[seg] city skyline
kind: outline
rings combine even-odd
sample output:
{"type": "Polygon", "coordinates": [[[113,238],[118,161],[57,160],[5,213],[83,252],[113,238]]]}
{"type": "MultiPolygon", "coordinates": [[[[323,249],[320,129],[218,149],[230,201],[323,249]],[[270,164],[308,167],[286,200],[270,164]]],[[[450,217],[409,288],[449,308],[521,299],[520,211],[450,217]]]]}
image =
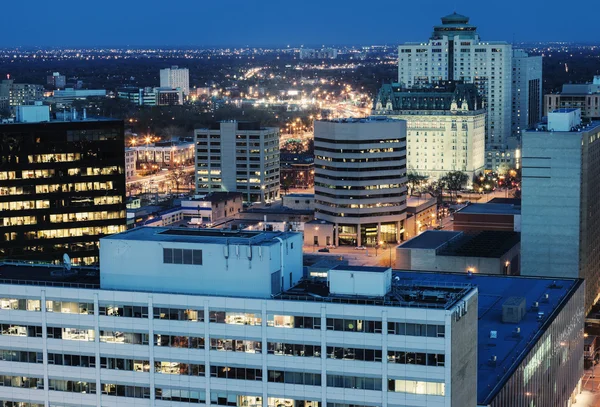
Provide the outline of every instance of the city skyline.
{"type": "MultiPolygon", "coordinates": [[[[456,1],[452,4],[436,0],[424,11],[416,4],[402,4],[402,8],[390,0],[385,0],[376,7],[364,7],[359,2],[343,3],[337,1],[324,4],[311,0],[304,2],[301,11],[290,5],[282,5],[271,0],[262,1],[260,6],[235,0],[227,3],[227,7],[222,3],[195,2],[188,0],[178,1],[178,10],[189,16],[198,15],[190,23],[176,19],[169,23],[160,7],[140,7],[140,1],[121,3],[110,0],[100,9],[82,9],[80,4],[67,0],[62,8],[48,8],[44,14],[33,14],[26,19],[14,19],[7,21],[0,29],[0,47],[123,46],[291,46],[327,44],[384,44],[420,41],[429,36],[432,26],[438,24],[440,17],[455,11],[470,17],[472,24],[479,27],[483,40],[501,40],[509,42],[562,41],[600,41],[600,34],[587,29],[593,22],[593,13],[580,13],[586,7],[561,8],[559,23],[569,30],[556,30],[556,25],[548,23],[556,20],[556,7],[538,2],[490,4],[456,1]],[[147,30],[135,29],[159,18],[173,26],[168,30],[147,30]],[[41,39],[39,27],[48,27],[41,39]],[[389,11],[398,10],[396,19],[390,16],[389,11]],[[90,30],[90,22],[95,29],[90,30]],[[519,13],[514,12],[518,5],[519,13]]],[[[13,3],[5,5],[7,15],[15,15],[22,12],[22,6],[13,3]]]]}

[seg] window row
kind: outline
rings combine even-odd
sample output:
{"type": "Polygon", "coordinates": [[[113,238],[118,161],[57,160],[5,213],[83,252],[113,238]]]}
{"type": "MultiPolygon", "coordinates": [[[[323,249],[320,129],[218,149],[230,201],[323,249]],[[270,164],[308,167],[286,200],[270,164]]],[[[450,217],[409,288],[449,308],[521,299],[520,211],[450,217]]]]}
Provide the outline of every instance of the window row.
{"type": "Polygon", "coordinates": [[[47,327],[47,337],[50,338],[67,340],[86,341],[95,341],[95,330],[91,329],[74,328],[54,327],[47,327]]]}
{"type": "Polygon", "coordinates": [[[433,337],[445,337],[445,325],[429,324],[421,324],[398,322],[388,322],[388,333],[391,334],[412,336],[433,337]]]}
{"type": "MultiPolygon", "coordinates": [[[[48,364],[52,364],[56,365],[78,367],[96,367],[96,360],[95,356],[91,356],[70,354],[48,353],[48,364]]],[[[40,357],[42,356],[40,353],[40,357]]]]}
{"type": "Polygon", "coordinates": [[[178,336],[174,335],[154,334],[154,342],[155,346],[172,347],[181,348],[200,349],[204,349],[205,343],[205,339],[202,337],[198,337],[178,336]]]}
{"type": "Polygon", "coordinates": [[[162,307],[153,307],[153,314],[154,319],[173,320],[183,321],[204,322],[204,311],[202,310],[185,309],[162,307]]]}
{"type": "Polygon", "coordinates": [[[321,318],[319,317],[294,316],[288,315],[283,315],[267,314],[267,326],[286,328],[293,328],[316,329],[321,329],[321,318]]]}
{"type": "Polygon", "coordinates": [[[108,357],[100,357],[100,368],[128,371],[143,372],[150,372],[150,362],[147,360],[127,359],[108,357]]]}
{"type": "Polygon", "coordinates": [[[94,314],[94,302],[74,302],[70,301],[50,300],[46,300],[46,311],[49,312],[63,313],[84,314],[94,314]]]}
{"type": "Polygon", "coordinates": [[[168,264],[179,264],[198,265],[202,265],[202,250],[181,249],[173,248],[163,248],[163,263],[168,264]]]}
{"type": "Polygon", "coordinates": [[[41,300],[30,299],[20,298],[0,298],[0,310],[13,310],[36,311],[41,311],[41,300]]]}
{"type": "Polygon", "coordinates": [[[46,406],[42,403],[41,404],[35,403],[17,401],[1,400],[0,401],[0,407],[42,407],[46,406]]]}
{"type": "Polygon", "coordinates": [[[445,396],[445,383],[408,380],[400,380],[388,379],[388,391],[393,392],[397,392],[415,394],[445,396]]]}
{"type": "Polygon", "coordinates": [[[327,374],[327,387],[333,387],[355,389],[369,390],[373,390],[382,391],[382,379],[380,378],[359,377],[353,376],[333,375],[327,374]]]}
{"type": "Polygon", "coordinates": [[[250,368],[222,366],[210,366],[210,371],[211,377],[212,377],[243,380],[260,381],[262,380],[262,368],[250,368]]]}
{"type": "Polygon", "coordinates": [[[102,394],[121,397],[141,398],[150,399],[150,388],[146,387],[111,384],[101,383],[101,388],[102,394]]]}
{"type": "Polygon", "coordinates": [[[439,354],[416,352],[394,351],[388,351],[388,362],[392,363],[405,364],[419,365],[426,366],[445,366],[445,354],[439,354]]]}
{"type": "Polygon", "coordinates": [[[20,376],[0,375],[0,386],[10,387],[33,388],[43,388],[43,378],[28,377],[20,376]]]}
{"type": "Polygon", "coordinates": [[[327,357],[333,359],[352,360],[369,361],[382,362],[382,350],[371,349],[351,348],[335,346],[327,346],[327,357]]]}
{"type": "Polygon", "coordinates": [[[149,334],[145,333],[122,332],[120,331],[108,331],[100,330],[100,342],[117,343],[122,344],[149,345],[149,334]]]}
{"type": "Polygon", "coordinates": [[[18,362],[31,363],[43,363],[43,353],[39,352],[33,352],[13,350],[0,350],[0,361],[18,362]]]}
{"type": "Polygon", "coordinates": [[[282,343],[272,342],[268,342],[268,353],[276,355],[298,356],[305,357],[321,357],[321,346],[317,345],[299,344],[282,343]]]}
{"type": "Polygon", "coordinates": [[[234,312],[214,311],[209,311],[209,322],[242,325],[253,325],[260,326],[262,323],[262,319],[261,314],[255,313],[234,312]]]}
{"type": "Polygon", "coordinates": [[[101,315],[123,317],[148,318],[148,306],[121,305],[105,304],[99,303],[99,314],[101,315]]]}
{"type": "Polygon", "coordinates": [[[189,364],[180,362],[158,361],[154,361],[155,372],[157,373],[178,375],[199,376],[205,376],[205,364],[189,364]]]}
{"type": "Polygon", "coordinates": [[[42,337],[42,327],[40,326],[14,325],[16,324],[0,324],[0,335],[14,336],[31,337],[42,337]]]}
{"type": "Polygon", "coordinates": [[[321,386],[321,374],[317,373],[299,372],[295,372],[275,370],[268,370],[268,381],[278,383],[297,384],[306,385],[321,386]]]}
{"type": "Polygon", "coordinates": [[[345,319],[327,318],[327,330],[353,332],[378,333],[382,333],[382,322],[380,321],[361,320],[349,319],[345,319]]]}
{"type": "Polygon", "coordinates": [[[259,354],[262,353],[262,342],[260,341],[234,339],[214,338],[210,338],[210,350],[225,351],[241,352],[250,353],[255,353],[259,354]]]}
{"type": "MultiPolygon", "coordinates": [[[[155,388],[155,396],[156,400],[174,401],[178,402],[197,403],[206,403],[206,398],[205,391],[190,390],[184,389],[175,389],[159,388],[155,388]]],[[[214,394],[212,391],[210,395],[214,394]]]]}
{"type": "Polygon", "coordinates": [[[96,382],[73,381],[69,380],[49,379],[49,390],[57,391],[78,393],[89,394],[96,394],[96,382]]]}

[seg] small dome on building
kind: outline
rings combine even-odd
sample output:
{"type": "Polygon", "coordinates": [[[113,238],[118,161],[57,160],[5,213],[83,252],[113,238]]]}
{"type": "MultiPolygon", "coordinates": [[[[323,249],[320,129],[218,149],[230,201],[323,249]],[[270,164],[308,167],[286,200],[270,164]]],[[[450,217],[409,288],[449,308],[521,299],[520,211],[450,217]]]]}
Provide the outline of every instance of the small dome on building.
{"type": "Polygon", "coordinates": [[[469,20],[469,17],[454,12],[453,14],[448,15],[441,18],[442,22],[442,24],[468,24],[469,20]]]}

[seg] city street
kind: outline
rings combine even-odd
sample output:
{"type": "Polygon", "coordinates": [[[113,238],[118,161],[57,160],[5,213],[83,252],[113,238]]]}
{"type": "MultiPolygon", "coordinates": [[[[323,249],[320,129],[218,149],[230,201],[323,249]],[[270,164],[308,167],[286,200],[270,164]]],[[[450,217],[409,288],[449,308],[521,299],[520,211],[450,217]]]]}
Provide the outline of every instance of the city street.
{"type": "MultiPolygon", "coordinates": [[[[158,173],[147,176],[135,176],[129,179],[126,183],[129,185],[136,183],[154,182],[158,184],[159,182],[168,181],[169,170],[165,171],[160,170],[158,173]]],[[[194,165],[184,166],[183,170],[187,173],[194,171],[194,165]]]]}

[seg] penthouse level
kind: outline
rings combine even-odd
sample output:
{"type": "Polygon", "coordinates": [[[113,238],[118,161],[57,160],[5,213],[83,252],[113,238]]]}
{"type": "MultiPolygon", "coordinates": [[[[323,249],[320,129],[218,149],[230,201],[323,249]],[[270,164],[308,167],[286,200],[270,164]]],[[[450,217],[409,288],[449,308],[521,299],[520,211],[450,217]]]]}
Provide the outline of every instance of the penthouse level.
{"type": "MultiPolygon", "coordinates": [[[[269,295],[247,287],[266,283],[249,281],[250,275],[265,275],[270,256],[276,259],[281,250],[301,250],[294,240],[297,234],[200,232],[192,237],[177,233],[155,234],[145,230],[138,235],[127,233],[101,240],[101,288],[58,287],[27,284],[0,283],[0,368],[4,385],[0,391],[1,399],[49,405],[117,406],[124,405],[157,406],[181,406],[193,403],[234,406],[273,407],[410,406],[423,407],[475,406],[476,354],[476,326],[477,289],[470,284],[411,284],[395,287],[390,268],[337,267],[329,272],[329,284],[321,287],[322,293],[307,292],[292,273],[291,290],[268,282],[269,295]],[[249,247],[252,241],[252,261],[245,257],[236,263],[195,264],[196,254],[191,253],[191,263],[162,265],[160,269],[172,280],[181,280],[177,293],[167,293],[163,280],[157,281],[144,257],[152,259],[157,247],[177,250],[174,244],[189,245],[180,250],[203,250],[203,259],[222,257],[228,245],[232,254],[236,245],[249,247]],[[146,272],[149,277],[138,275],[138,285],[133,285],[127,275],[132,268],[146,272]],[[154,243],[135,253],[135,242],[154,243]],[[220,291],[209,285],[209,278],[220,279],[220,291]],[[187,269],[202,277],[191,279],[187,269]],[[388,301],[396,292],[401,300],[388,301]],[[115,257],[114,263],[104,262],[109,256],[115,257]],[[147,281],[154,281],[156,286],[147,288],[147,281]]],[[[275,261],[274,268],[283,267],[275,261]]]]}

